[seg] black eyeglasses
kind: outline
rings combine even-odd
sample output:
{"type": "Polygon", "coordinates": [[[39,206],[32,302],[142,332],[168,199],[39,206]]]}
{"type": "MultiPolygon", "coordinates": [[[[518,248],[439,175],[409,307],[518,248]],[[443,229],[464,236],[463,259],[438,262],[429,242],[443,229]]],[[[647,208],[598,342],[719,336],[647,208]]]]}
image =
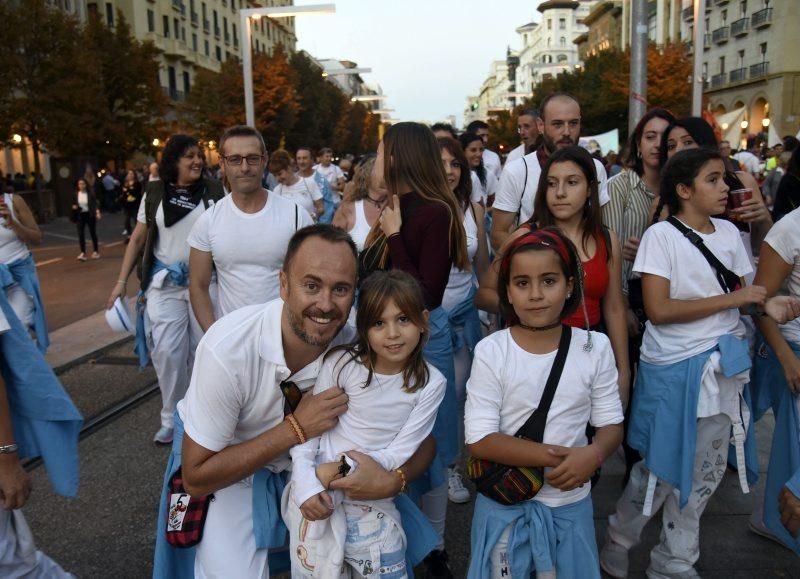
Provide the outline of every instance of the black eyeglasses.
{"type": "Polygon", "coordinates": [[[243,155],[231,155],[222,157],[225,162],[229,165],[235,166],[239,166],[242,164],[242,160],[246,161],[247,165],[252,166],[256,166],[263,160],[264,156],[262,155],[258,155],[252,154],[254,155],[241,156],[243,155]]]}
{"type": "Polygon", "coordinates": [[[280,382],[279,386],[285,400],[284,409],[284,416],[295,412],[302,398],[303,394],[302,392],[295,382],[286,380],[280,382]]]}

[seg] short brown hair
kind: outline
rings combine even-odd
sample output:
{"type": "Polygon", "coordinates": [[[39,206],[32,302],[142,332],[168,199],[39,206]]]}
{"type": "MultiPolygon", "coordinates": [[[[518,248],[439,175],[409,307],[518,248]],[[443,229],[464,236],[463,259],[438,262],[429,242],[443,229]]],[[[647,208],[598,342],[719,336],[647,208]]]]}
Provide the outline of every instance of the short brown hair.
{"type": "Polygon", "coordinates": [[[289,153],[286,150],[280,149],[273,153],[269,160],[268,169],[271,173],[277,173],[281,171],[290,169],[292,163],[292,159],[289,153]]]}
{"type": "Polygon", "coordinates": [[[267,155],[267,149],[263,137],[259,131],[253,127],[246,125],[236,125],[225,130],[221,136],[219,142],[219,149],[220,154],[224,154],[224,145],[227,140],[234,137],[255,137],[259,142],[262,154],[267,155]]]}

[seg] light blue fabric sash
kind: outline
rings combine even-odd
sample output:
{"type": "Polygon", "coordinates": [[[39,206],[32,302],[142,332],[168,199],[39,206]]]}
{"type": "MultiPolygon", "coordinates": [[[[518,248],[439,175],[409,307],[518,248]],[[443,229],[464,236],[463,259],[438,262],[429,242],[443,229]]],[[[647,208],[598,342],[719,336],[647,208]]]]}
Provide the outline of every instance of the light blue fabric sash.
{"type": "Polygon", "coordinates": [[[474,303],[474,299],[476,292],[476,287],[473,285],[465,299],[451,310],[446,313],[448,313],[453,345],[453,351],[456,352],[466,345],[469,351],[471,359],[475,347],[482,338],[481,324],[477,309],[474,303]],[[463,335],[456,332],[456,327],[463,327],[463,335]]]}
{"type": "Polygon", "coordinates": [[[571,504],[552,508],[535,501],[527,501],[513,506],[505,506],[479,494],[476,499],[471,532],[471,558],[468,574],[469,579],[483,579],[490,576],[492,550],[507,527],[513,524],[508,540],[508,558],[511,576],[525,578],[533,575],[535,571],[543,572],[555,570],[558,577],[583,578],[600,578],[599,560],[596,543],[591,496],[571,504]]]}
{"type": "MultiPolygon", "coordinates": [[[[784,485],[796,496],[800,499],[800,440],[798,440],[798,424],[800,424],[795,399],[796,395],[789,390],[782,367],[773,350],[764,341],[761,337],[757,343],[753,375],[751,383],[755,407],[754,414],[758,420],[768,408],[772,408],[775,420],[765,491],[763,522],[772,533],[797,554],[800,555],[800,538],[793,537],[782,525],[778,508],[778,497],[784,485]]],[[[796,356],[800,357],[800,344],[789,343],[796,356]]]]}
{"type": "Polygon", "coordinates": [[[0,264],[0,284],[4,289],[16,282],[33,301],[33,322],[37,345],[42,354],[46,353],[50,343],[45,314],[41,295],[40,286],[33,258],[30,253],[28,256],[7,264],[0,264]]]}
{"type": "MultiPolygon", "coordinates": [[[[140,370],[146,367],[150,359],[144,320],[146,304],[143,289],[137,293],[136,304],[136,329],[134,351],[138,356],[140,370]]],[[[168,266],[154,257],[154,264],[151,271],[151,277],[165,269],[169,271],[168,277],[172,284],[181,287],[187,287],[189,282],[189,276],[188,265],[184,262],[180,262],[168,266]]]]}
{"type": "Polygon", "coordinates": [[[336,199],[328,181],[318,172],[314,170],[314,180],[320,188],[323,196],[324,212],[319,218],[319,223],[327,224],[331,223],[339,204],[336,199]]]}
{"type": "Polygon", "coordinates": [[[7,301],[5,292],[0,291],[0,306],[10,326],[10,330],[0,334],[0,371],[6,384],[15,440],[18,445],[20,458],[39,456],[43,459],[50,480],[56,493],[70,497],[77,495],[79,477],[78,438],[83,422],[82,417],[39,350],[7,301]]]}

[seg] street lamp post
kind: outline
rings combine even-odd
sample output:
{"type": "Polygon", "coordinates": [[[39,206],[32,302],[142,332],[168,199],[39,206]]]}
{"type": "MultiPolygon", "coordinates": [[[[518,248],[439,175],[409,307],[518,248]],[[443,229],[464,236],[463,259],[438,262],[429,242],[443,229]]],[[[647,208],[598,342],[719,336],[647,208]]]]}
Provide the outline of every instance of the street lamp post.
{"type": "Polygon", "coordinates": [[[705,27],[705,12],[706,0],[694,0],[694,27],[693,50],[694,54],[693,58],[692,93],[692,115],[698,117],[702,115],[702,100],[704,84],[703,71],[703,60],[705,35],[707,34],[705,27]]]}
{"type": "Polygon", "coordinates": [[[246,122],[249,126],[255,126],[253,87],[252,62],[252,32],[250,26],[250,19],[258,19],[263,16],[275,18],[279,18],[310,14],[330,14],[335,13],[335,4],[319,4],[317,5],[272,7],[240,9],[240,29],[242,33],[242,59],[244,86],[246,122]]]}

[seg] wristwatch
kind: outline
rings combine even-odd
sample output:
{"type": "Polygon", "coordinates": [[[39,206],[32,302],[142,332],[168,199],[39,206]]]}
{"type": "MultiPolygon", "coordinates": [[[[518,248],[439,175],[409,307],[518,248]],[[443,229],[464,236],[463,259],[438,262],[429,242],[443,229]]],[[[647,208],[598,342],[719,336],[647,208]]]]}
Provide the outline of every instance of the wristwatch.
{"type": "Polygon", "coordinates": [[[16,453],[18,449],[18,445],[14,443],[6,445],[0,445],[0,454],[7,454],[16,453]]]}

